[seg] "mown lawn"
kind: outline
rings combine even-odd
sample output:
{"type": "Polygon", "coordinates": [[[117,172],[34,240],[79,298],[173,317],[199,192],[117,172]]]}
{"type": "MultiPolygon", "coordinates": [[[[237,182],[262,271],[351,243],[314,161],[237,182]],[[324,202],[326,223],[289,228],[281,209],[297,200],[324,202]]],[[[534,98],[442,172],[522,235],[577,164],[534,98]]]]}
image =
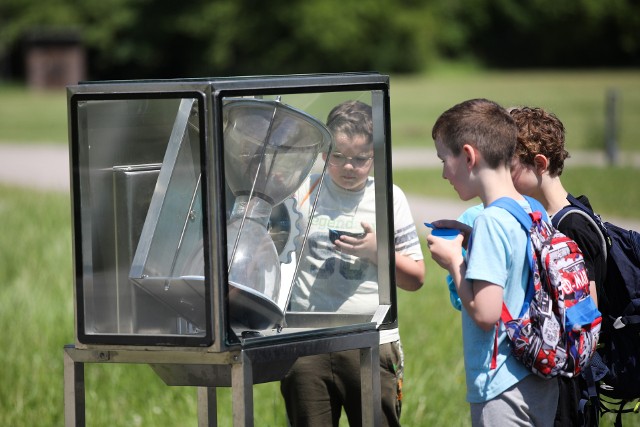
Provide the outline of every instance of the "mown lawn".
{"type": "MultiPolygon", "coordinates": [[[[63,373],[63,346],[74,341],[74,312],[69,195],[5,187],[0,184],[0,221],[3,231],[0,247],[0,361],[3,385],[0,389],[0,424],[13,427],[58,426],[64,424],[63,373]]],[[[608,88],[617,88],[620,102],[619,145],[626,150],[640,152],[640,72],[598,72],[484,73],[391,78],[393,144],[400,146],[431,145],[430,130],[437,115],[455,103],[473,97],[492,98],[504,105],[523,104],[543,106],[557,113],[567,127],[569,144],[576,149],[601,147],[604,127],[604,101],[608,88]]],[[[398,292],[399,315],[406,361],[402,422],[407,426],[468,426],[468,406],[465,402],[459,314],[450,306],[443,271],[431,261],[425,248],[427,271],[425,286],[417,293],[398,292]]],[[[166,386],[146,365],[87,365],[86,372],[87,426],[197,426],[196,390],[192,388],[166,386]]],[[[64,92],[30,92],[21,87],[0,85],[0,142],[67,144],[66,97],[64,92]]],[[[566,169],[564,177],[566,185],[575,192],[588,194],[601,213],[632,218],[640,218],[639,170],[629,168],[576,168],[566,169]]],[[[394,171],[394,181],[409,193],[442,197],[457,197],[449,185],[441,179],[439,169],[394,171]]],[[[277,382],[254,386],[256,426],[286,426],[284,409],[277,382]]],[[[219,426],[231,426],[231,391],[223,388],[218,394],[219,426]]],[[[625,426],[640,426],[640,414],[630,414],[623,417],[625,426]]],[[[608,415],[600,425],[613,426],[613,419],[608,415]]]]}
{"type": "MultiPolygon", "coordinates": [[[[0,336],[2,376],[5,386],[0,388],[0,418],[2,425],[21,427],[63,425],[63,345],[74,342],[73,293],[69,196],[20,190],[0,186],[0,219],[4,230],[0,245],[0,324],[3,332],[0,336]]],[[[468,407],[464,400],[464,383],[459,314],[450,306],[444,271],[432,262],[424,248],[427,271],[425,286],[417,293],[399,292],[400,322],[405,354],[406,372],[402,421],[408,426],[468,426],[468,407]]],[[[87,425],[96,427],[129,426],[197,426],[195,388],[166,386],[147,365],[89,364],[86,368],[86,395],[87,425]]],[[[284,407],[276,382],[254,386],[254,411],[258,426],[286,426],[284,407]]],[[[219,426],[231,426],[231,389],[220,389],[218,395],[219,426]]],[[[625,415],[625,426],[640,426],[640,415],[625,415]]],[[[612,425],[608,417],[602,425],[612,425]]]]}
{"type": "MultiPolygon", "coordinates": [[[[541,106],[557,114],[567,128],[567,145],[573,149],[602,149],[604,142],[607,98],[611,92],[617,96],[617,140],[620,149],[640,151],[640,84],[640,70],[618,71],[554,71],[518,72],[478,71],[452,72],[448,69],[433,74],[414,76],[390,76],[392,133],[394,146],[419,146],[430,140],[431,127],[439,114],[456,103],[472,98],[481,97],[492,99],[505,106],[518,105],[541,106]]],[[[66,94],[65,90],[49,91],[34,91],[0,82],[0,142],[10,141],[24,143],[67,143],[67,125],[66,94]]]]}

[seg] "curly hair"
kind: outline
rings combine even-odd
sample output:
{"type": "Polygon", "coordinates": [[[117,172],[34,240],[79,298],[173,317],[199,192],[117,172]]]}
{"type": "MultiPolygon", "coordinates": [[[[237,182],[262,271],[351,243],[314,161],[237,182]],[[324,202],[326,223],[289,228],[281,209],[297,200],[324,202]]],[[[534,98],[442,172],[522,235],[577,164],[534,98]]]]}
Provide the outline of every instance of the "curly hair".
{"type": "Polygon", "coordinates": [[[516,107],[508,109],[510,114],[514,119],[518,128],[517,144],[515,154],[521,163],[534,166],[534,159],[537,154],[542,154],[548,159],[549,163],[548,171],[551,176],[561,176],[564,166],[564,161],[570,157],[568,151],[564,149],[565,137],[565,130],[563,124],[554,114],[537,107],[516,107]]]}

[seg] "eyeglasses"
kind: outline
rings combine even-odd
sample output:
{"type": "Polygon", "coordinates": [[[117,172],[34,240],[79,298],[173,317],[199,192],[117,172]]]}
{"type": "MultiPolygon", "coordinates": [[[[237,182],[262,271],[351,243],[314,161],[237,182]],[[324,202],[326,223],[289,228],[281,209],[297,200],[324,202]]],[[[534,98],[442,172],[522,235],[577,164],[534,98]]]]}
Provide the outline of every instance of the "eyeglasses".
{"type": "Polygon", "coordinates": [[[340,167],[344,166],[349,161],[354,168],[362,168],[368,165],[373,158],[374,157],[365,157],[361,156],[349,157],[342,154],[343,153],[335,152],[329,156],[329,163],[333,166],[340,167]]]}

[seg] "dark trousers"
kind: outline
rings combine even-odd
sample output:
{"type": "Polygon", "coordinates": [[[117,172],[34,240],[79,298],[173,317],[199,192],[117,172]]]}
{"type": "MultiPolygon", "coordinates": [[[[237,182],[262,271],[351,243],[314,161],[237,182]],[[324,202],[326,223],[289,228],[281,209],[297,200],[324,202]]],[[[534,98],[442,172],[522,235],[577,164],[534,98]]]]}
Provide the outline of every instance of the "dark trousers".
{"type": "MultiPolygon", "coordinates": [[[[292,427],[319,427],[338,426],[343,407],[351,427],[362,426],[360,372],[360,358],[358,349],[342,352],[317,355],[299,358],[281,382],[281,391],[285,401],[288,418],[292,427]]],[[[403,369],[403,357],[400,341],[380,345],[380,370],[383,426],[400,426],[401,392],[403,369]]]]}

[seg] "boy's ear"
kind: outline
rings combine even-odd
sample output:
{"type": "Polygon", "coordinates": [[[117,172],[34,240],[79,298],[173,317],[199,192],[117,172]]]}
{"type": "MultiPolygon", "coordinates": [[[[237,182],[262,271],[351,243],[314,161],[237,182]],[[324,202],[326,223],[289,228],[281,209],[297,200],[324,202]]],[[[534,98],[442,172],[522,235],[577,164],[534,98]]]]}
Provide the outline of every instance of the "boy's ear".
{"type": "Polygon", "coordinates": [[[475,148],[469,144],[464,144],[462,148],[462,153],[464,154],[467,165],[469,169],[473,168],[476,163],[478,160],[477,156],[478,154],[475,148]]]}
{"type": "Polygon", "coordinates": [[[533,161],[536,171],[539,175],[541,175],[548,170],[549,162],[548,158],[542,154],[538,154],[534,157],[533,161]]]}

